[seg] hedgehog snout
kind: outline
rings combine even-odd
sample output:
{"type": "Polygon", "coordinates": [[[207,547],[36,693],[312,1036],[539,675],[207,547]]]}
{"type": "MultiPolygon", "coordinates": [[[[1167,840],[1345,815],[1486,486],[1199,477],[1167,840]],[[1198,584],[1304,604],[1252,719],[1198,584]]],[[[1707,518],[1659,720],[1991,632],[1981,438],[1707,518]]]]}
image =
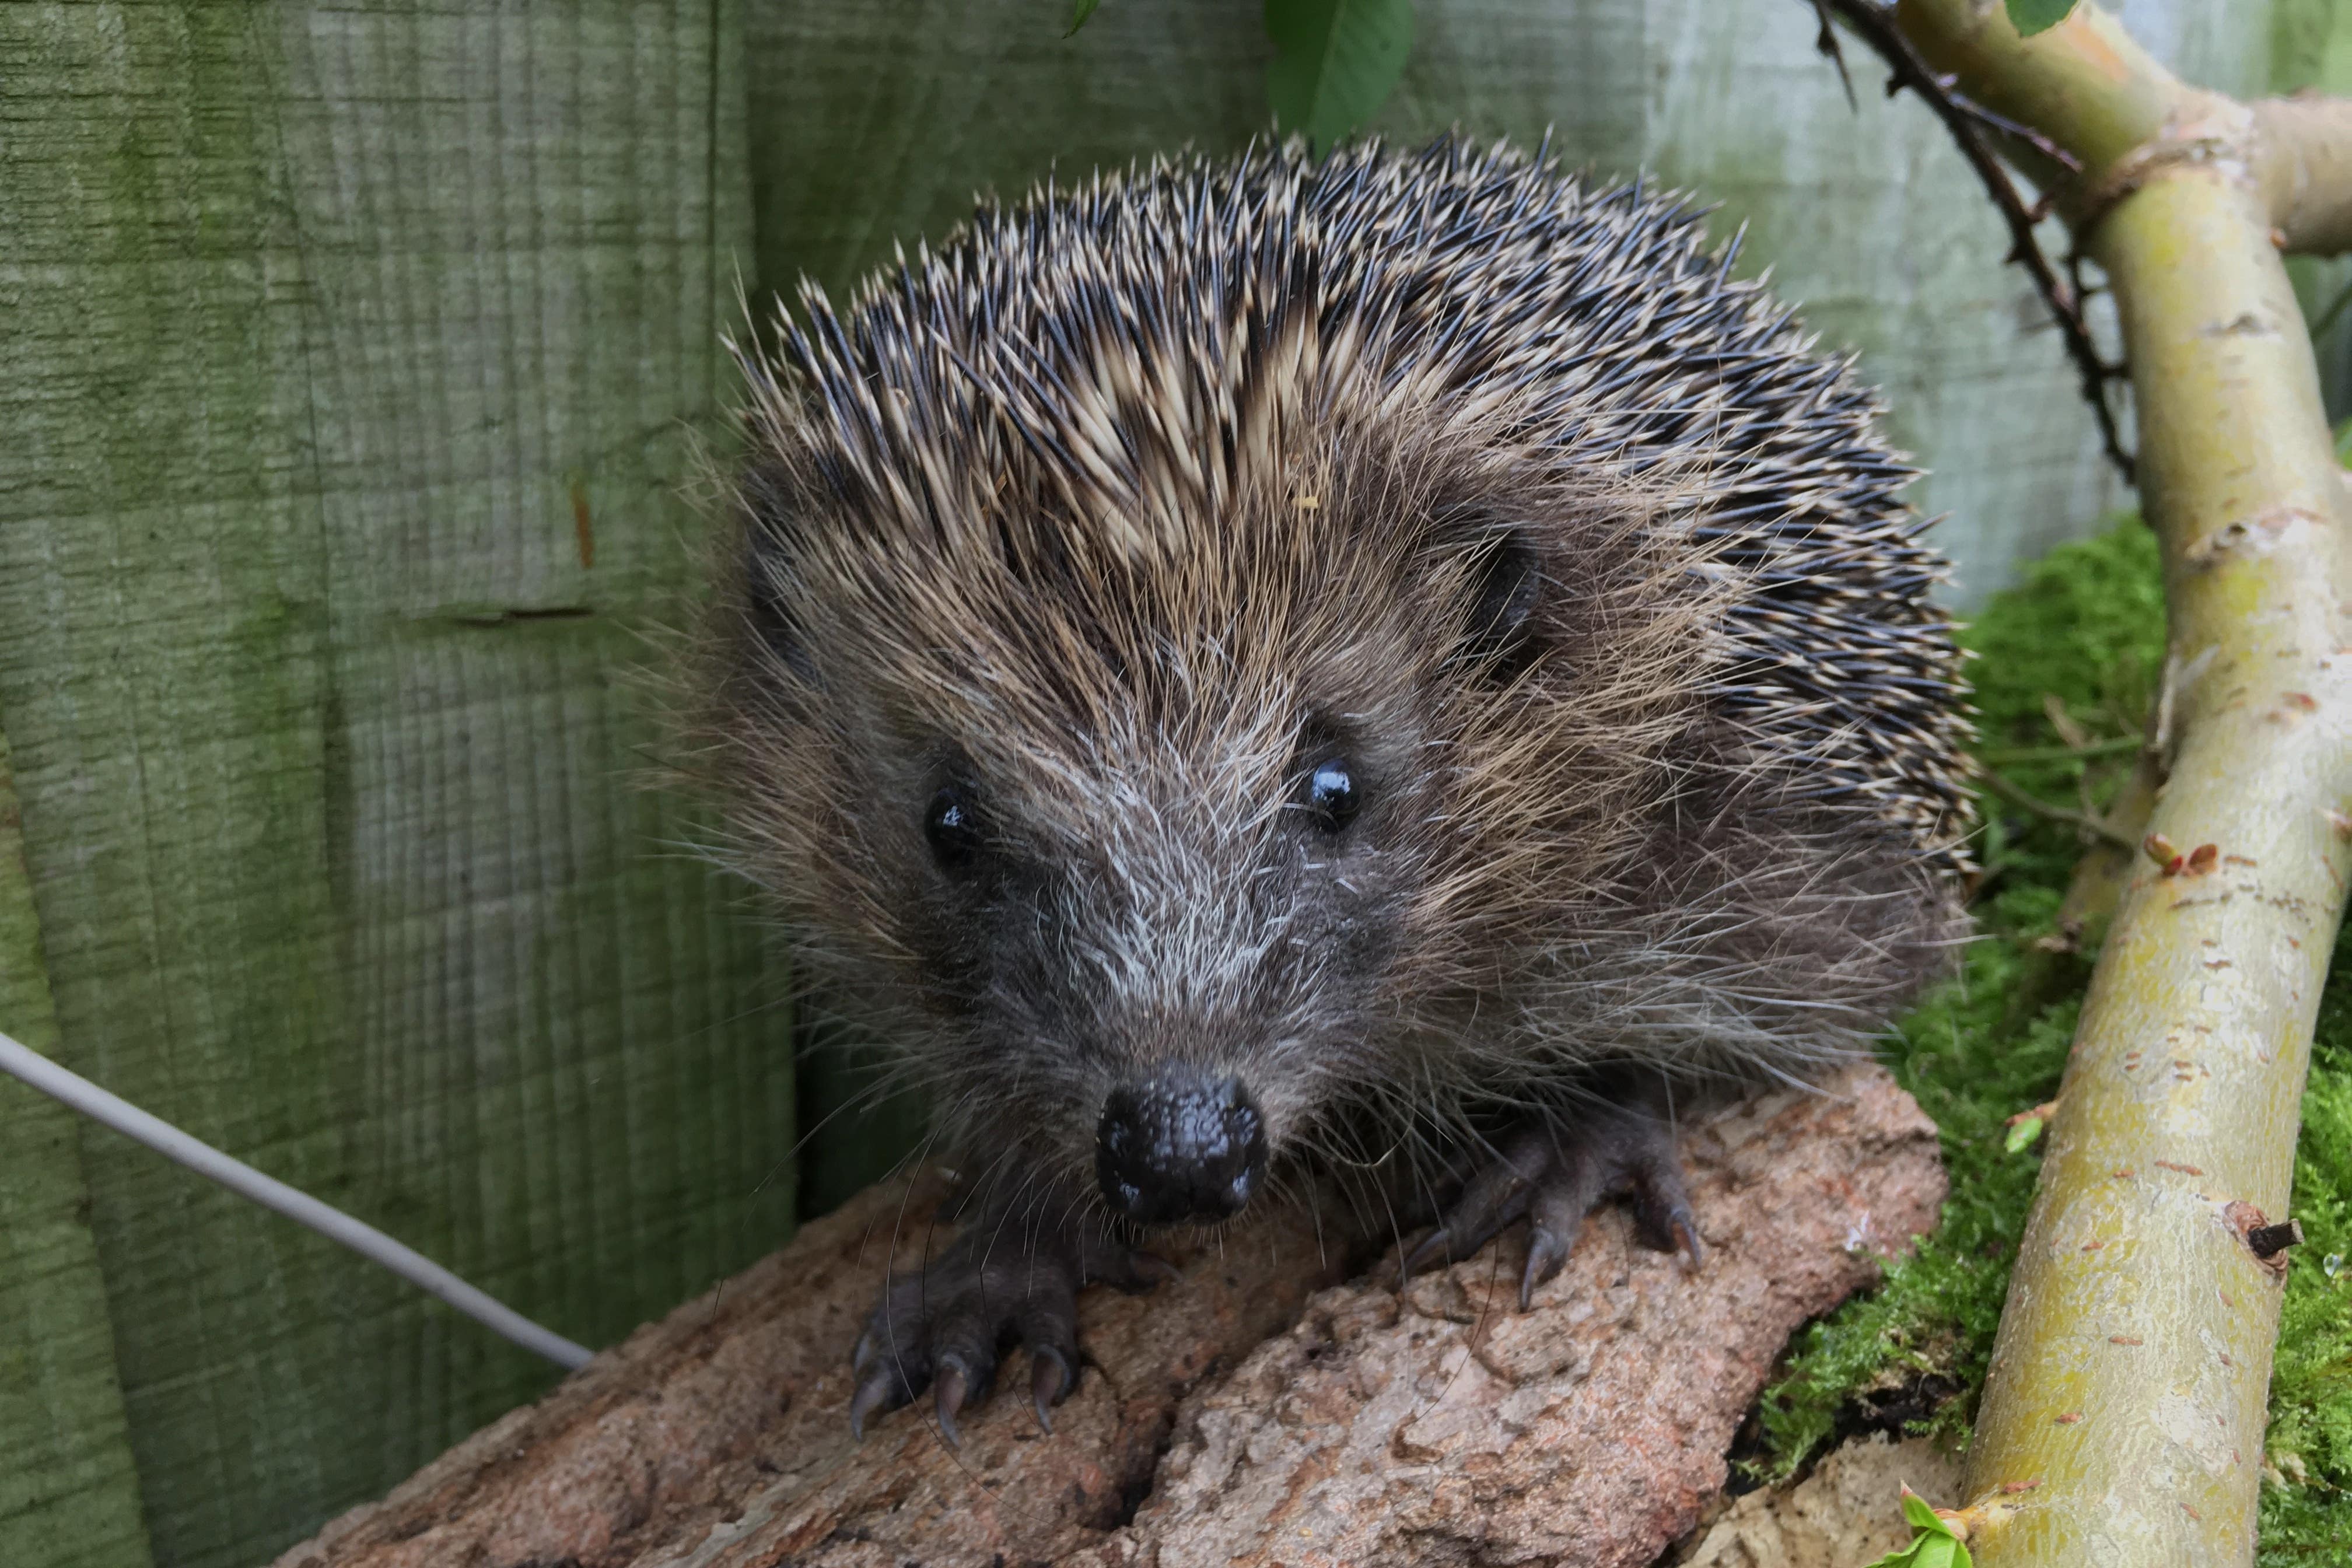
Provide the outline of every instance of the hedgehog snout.
{"type": "Polygon", "coordinates": [[[1097,1173],[1111,1211],[1135,1223],[1215,1222],[1239,1214],[1264,1184],[1267,1154],[1264,1117],[1240,1079],[1174,1068],[1111,1090],[1106,1100],[1096,1139],[1097,1173]]]}

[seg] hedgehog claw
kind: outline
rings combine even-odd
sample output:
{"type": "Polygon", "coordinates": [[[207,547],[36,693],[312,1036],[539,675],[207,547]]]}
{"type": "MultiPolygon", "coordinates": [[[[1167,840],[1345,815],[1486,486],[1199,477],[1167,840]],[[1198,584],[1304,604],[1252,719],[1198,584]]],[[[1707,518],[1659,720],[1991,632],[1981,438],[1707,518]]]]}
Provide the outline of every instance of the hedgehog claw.
{"type": "Polygon", "coordinates": [[[1020,1343],[1033,1357],[1031,1394],[1042,1427],[1051,1433],[1050,1407],[1076,1387],[1077,1351],[1075,1331],[1078,1289],[1097,1279],[1130,1290],[1148,1289],[1180,1272],[1168,1262],[1072,1226],[1007,1226],[982,1213],[920,1271],[893,1274],[853,1351],[852,1365],[857,1380],[850,1412],[853,1433],[861,1436],[868,1417],[908,1404],[929,1389],[941,1440],[960,1447],[960,1416],[984,1399],[999,1369],[998,1347],[1020,1343]]]}
{"type": "Polygon", "coordinates": [[[1047,1436],[1053,1434],[1050,1408],[1066,1396],[1074,1381],[1070,1365],[1061,1351],[1050,1345],[1040,1344],[1032,1347],[1032,1385],[1033,1405],[1040,1428],[1047,1436]]]}
{"type": "Polygon", "coordinates": [[[1660,1127],[1648,1136],[1634,1134],[1640,1141],[1628,1155],[1622,1180],[1630,1189],[1641,1239],[1657,1250],[1681,1253],[1690,1269],[1701,1268],[1706,1253],[1678,1163],[1660,1127]]]}
{"type": "Polygon", "coordinates": [[[878,1410],[894,1408],[908,1402],[909,1396],[892,1397],[900,1391],[893,1385],[904,1384],[893,1369],[885,1369],[881,1375],[866,1377],[858,1384],[851,1403],[849,1419],[854,1440],[862,1443],[866,1421],[878,1410]]]}
{"type": "Polygon", "coordinates": [[[1475,1173],[1434,1231],[1403,1258],[1402,1271],[1407,1277],[1442,1257],[1455,1261],[1469,1257],[1501,1229],[1526,1214],[1533,1219],[1519,1290],[1520,1310],[1528,1310],[1536,1289],[1556,1276],[1570,1255],[1593,1205],[1612,1194],[1630,1196],[1640,1239],[1655,1249],[1682,1253],[1692,1269],[1701,1266],[1705,1253],[1674,1146],[1671,1124],[1636,1102],[1534,1123],[1507,1141],[1494,1160],[1475,1173]]]}
{"type": "Polygon", "coordinates": [[[1696,1227],[1696,1219],[1685,1206],[1677,1210],[1671,1220],[1671,1229],[1677,1245],[1676,1249],[1685,1256],[1689,1270],[1696,1271],[1704,1267],[1706,1249],[1696,1227]]]}
{"type": "Polygon", "coordinates": [[[1526,1213],[1549,1157],[1549,1151],[1527,1135],[1515,1140],[1499,1157],[1475,1174],[1434,1230],[1406,1257],[1402,1268],[1407,1277],[1442,1258],[1450,1263],[1469,1258],[1497,1233],[1526,1213]]]}
{"type": "Polygon", "coordinates": [[[1531,1308],[1533,1292],[1538,1285],[1548,1282],[1558,1274],[1573,1247],[1574,1233],[1565,1236],[1539,1221],[1531,1227],[1528,1250],[1520,1287],[1518,1308],[1523,1313],[1531,1308]]]}
{"type": "Polygon", "coordinates": [[[934,1374],[934,1407],[942,1436],[950,1448],[961,1448],[961,1436],[955,1417],[964,1404],[972,1381],[961,1361],[953,1356],[943,1356],[934,1374]]]}
{"type": "Polygon", "coordinates": [[[1401,1274],[1408,1279],[1442,1257],[1451,1258],[1451,1237],[1445,1226],[1440,1226],[1406,1255],[1401,1266],[1401,1274]]]}

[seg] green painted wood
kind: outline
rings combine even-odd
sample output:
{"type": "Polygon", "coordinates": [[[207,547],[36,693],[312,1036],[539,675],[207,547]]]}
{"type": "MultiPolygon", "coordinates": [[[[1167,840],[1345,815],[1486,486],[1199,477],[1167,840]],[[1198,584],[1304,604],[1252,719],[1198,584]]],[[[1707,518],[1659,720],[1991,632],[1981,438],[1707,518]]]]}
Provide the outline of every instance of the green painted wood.
{"type": "MultiPolygon", "coordinates": [[[[151,1555],[114,1349],[112,1325],[89,1215],[80,1152],[81,1128],[72,1113],[14,1081],[0,1078],[0,1426],[8,1458],[0,1467],[0,1560],[50,1568],[149,1568],[151,1555]]],[[[55,1053],[57,1031],[5,734],[0,732],[0,1029],[43,1054],[55,1053]]]]}
{"type": "MultiPolygon", "coordinates": [[[[1949,514],[1937,537],[1957,563],[1956,602],[1976,604],[2053,543],[2085,532],[2128,497],[2105,462],[2055,335],[2021,270],[2002,265],[2007,235],[1939,127],[1916,102],[1884,100],[1877,66],[1853,47],[1858,107],[1814,49],[1815,15],[1799,0],[1416,0],[1415,43],[1402,79],[1375,128],[1393,139],[1422,140],[1451,126],[1531,144],[1549,132],[1565,162],[1615,178],[1646,171],[1717,204],[1719,233],[1746,225],[1745,268],[1766,268],[1828,343],[1859,352],[1862,374],[1886,391],[1894,433],[1932,472],[1914,494],[1924,510],[1949,514]]],[[[1184,6],[1108,0],[1074,39],[1062,37],[1066,16],[1033,0],[909,0],[889,6],[748,0],[751,173],[757,228],[755,277],[768,309],[806,274],[839,297],[901,242],[944,234],[968,212],[974,190],[1017,195],[1055,171],[1066,179],[1185,145],[1227,153],[1270,126],[1263,83],[1269,47],[1256,5],[1184,6]]],[[[902,1100],[860,1114],[854,1052],[826,1051],[803,1068],[814,1132],[803,1165],[811,1206],[826,1206],[885,1170],[915,1136],[920,1111],[902,1100]]],[[[2261,90],[2267,79],[2269,7],[2229,0],[2138,0],[2124,8],[2128,23],[2178,69],[2235,91],[2261,90]]]]}
{"type": "MultiPolygon", "coordinates": [[[[677,848],[694,830],[672,802],[633,787],[656,728],[620,676],[649,657],[640,633],[692,583],[695,515],[677,497],[693,434],[719,429],[730,377],[717,347],[748,239],[739,20],[729,1],[647,6],[0,5],[0,295],[8,313],[0,384],[0,685],[65,1062],[250,1162],[378,1224],[577,1340],[603,1344],[778,1243],[793,1218],[789,1012],[736,889],[677,848]]],[[[223,1568],[257,1562],[551,1381],[551,1372],[338,1249],[115,1139],[82,1138],[90,1218],[156,1561],[223,1568]]]]}

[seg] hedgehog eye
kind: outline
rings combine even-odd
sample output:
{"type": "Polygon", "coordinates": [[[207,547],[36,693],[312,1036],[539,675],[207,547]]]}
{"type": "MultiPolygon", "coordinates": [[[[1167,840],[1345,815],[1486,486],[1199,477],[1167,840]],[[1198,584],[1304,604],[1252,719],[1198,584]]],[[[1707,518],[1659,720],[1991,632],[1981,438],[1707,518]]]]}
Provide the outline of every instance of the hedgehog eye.
{"type": "Polygon", "coordinates": [[[966,792],[953,784],[941,787],[932,797],[925,813],[924,832],[937,862],[952,870],[968,866],[982,848],[982,837],[976,811],[966,792]]]}
{"type": "Polygon", "coordinates": [[[1317,825],[1326,832],[1335,834],[1344,829],[1356,817],[1360,805],[1360,796],[1348,762],[1336,756],[1318,763],[1309,770],[1306,786],[1306,807],[1317,825]]]}

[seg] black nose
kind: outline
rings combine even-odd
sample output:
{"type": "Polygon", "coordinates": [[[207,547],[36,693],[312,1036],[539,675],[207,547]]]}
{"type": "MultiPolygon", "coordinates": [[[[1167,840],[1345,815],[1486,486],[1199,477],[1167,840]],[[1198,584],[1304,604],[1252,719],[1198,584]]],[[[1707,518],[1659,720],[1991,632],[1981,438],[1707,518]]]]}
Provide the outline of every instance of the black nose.
{"type": "Polygon", "coordinates": [[[1165,1072],[1145,1081],[1114,1090],[1107,1099],[1097,1134],[1097,1169],[1101,1187],[1113,1211],[1139,1224],[1222,1220],[1240,1212],[1263,1183],[1267,1151],[1261,1114],[1239,1080],[1165,1072]]]}

